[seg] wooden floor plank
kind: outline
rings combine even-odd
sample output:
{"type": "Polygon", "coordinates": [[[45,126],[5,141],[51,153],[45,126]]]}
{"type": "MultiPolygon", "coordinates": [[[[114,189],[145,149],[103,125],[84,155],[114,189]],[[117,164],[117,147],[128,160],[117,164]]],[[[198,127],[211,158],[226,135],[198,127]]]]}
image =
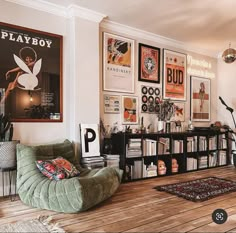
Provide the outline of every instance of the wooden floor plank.
{"type": "Polygon", "coordinates": [[[236,169],[232,166],[223,167],[193,172],[171,176],[162,177],[121,184],[118,190],[112,197],[87,211],[79,213],[71,214],[58,213],[53,211],[36,209],[25,205],[18,199],[12,202],[7,198],[0,198],[0,224],[9,223],[24,220],[34,219],[41,215],[48,215],[52,216],[54,221],[64,228],[67,232],[217,232],[236,232],[236,192],[225,194],[207,201],[195,203],[165,192],[161,192],[154,189],[155,186],[159,185],[176,183],[212,176],[223,178],[236,181],[236,169]],[[213,211],[218,208],[226,209],[229,216],[226,223],[219,225],[213,222],[211,216],[213,211]]]}

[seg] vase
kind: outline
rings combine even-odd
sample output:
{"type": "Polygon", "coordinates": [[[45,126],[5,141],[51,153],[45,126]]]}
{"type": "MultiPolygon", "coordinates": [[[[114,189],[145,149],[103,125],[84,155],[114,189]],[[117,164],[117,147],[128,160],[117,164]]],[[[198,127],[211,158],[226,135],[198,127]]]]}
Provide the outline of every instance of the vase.
{"type": "Polygon", "coordinates": [[[164,130],[164,121],[158,121],[157,126],[157,132],[163,132],[164,130]]]}

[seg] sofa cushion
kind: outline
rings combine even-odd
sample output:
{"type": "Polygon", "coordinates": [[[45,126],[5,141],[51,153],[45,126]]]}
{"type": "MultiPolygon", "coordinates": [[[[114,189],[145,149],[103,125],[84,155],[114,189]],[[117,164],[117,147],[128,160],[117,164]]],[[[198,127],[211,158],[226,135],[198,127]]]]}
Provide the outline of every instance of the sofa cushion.
{"type": "Polygon", "coordinates": [[[37,166],[42,173],[50,179],[58,180],[66,178],[71,178],[79,175],[80,173],[72,163],[62,157],[58,157],[58,158],[51,160],[44,160],[46,161],[41,160],[37,160],[36,163],[37,166]]]}
{"type": "Polygon", "coordinates": [[[43,174],[50,179],[59,180],[66,178],[66,174],[63,168],[59,167],[55,164],[54,165],[53,160],[48,160],[42,161],[44,160],[38,160],[37,162],[36,160],[36,165],[38,168],[42,173],[43,174]]]}

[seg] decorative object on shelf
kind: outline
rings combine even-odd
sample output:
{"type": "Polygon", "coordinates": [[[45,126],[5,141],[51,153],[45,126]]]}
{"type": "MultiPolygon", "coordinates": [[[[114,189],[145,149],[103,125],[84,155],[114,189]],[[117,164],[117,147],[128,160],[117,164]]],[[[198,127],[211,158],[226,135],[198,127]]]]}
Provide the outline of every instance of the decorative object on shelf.
{"type": "Polygon", "coordinates": [[[194,202],[198,202],[205,201],[223,194],[231,192],[236,191],[236,182],[234,181],[229,180],[216,177],[206,177],[208,178],[203,178],[189,181],[172,184],[164,185],[155,187],[153,187],[159,191],[164,191],[178,196],[194,202]]]}
{"type": "Polygon", "coordinates": [[[194,127],[191,120],[189,120],[188,126],[187,130],[190,131],[191,131],[195,128],[194,127]]]}
{"type": "Polygon", "coordinates": [[[199,77],[195,76],[191,76],[191,91],[190,89],[191,97],[191,120],[194,121],[210,121],[210,108],[211,92],[210,94],[211,86],[211,80],[209,79],[199,77]]]}
{"type": "Polygon", "coordinates": [[[175,132],[181,132],[182,130],[182,126],[181,121],[175,121],[175,132]]]}
{"type": "Polygon", "coordinates": [[[122,124],[138,124],[138,97],[136,96],[122,96],[122,109],[121,114],[122,118],[121,120],[122,124]]]}
{"type": "Polygon", "coordinates": [[[134,93],[134,40],[123,37],[116,35],[104,32],[103,35],[103,89],[106,91],[114,91],[130,93],[134,93]]]}
{"type": "Polygon", "coordinates": [[[177,173],[178,171],[179,166],[177,160],[178,159],[172,158],[172,173],[177,173]]]}
{"type": "Polygon", "coordinates": [[[187,86],[186,79],[187,75],[186,71],[187,61],[186,54],[181,53],[165,49],[163,49],[163,99],[169,99],[173,100],[186,101],[187,86]]]}
{"type": "Polygon", "coordinates": [[[18,26],[4,23],[0,23],[0,29],[2,37],[0,41],[1,53],[0,58],[5,62],[1,64],[0,73],[6,77],[0,79],[1,106],[5,105],[4,111],[6,115],[11,114],[11,118],[13,122],[63,122],[63,113],[62,104],[63,100],[62,95],[63,90],[62,83],[62,59],[62,50],[63,36],[18,26]],[[50,113],[56,114],[57,118],[50,118],[50,113]]]}
{"type": "Polygon", "coordinates": [[[151,82],[156,83],[160,83],[160,48],[158,48],[151,46],[139,43],[139,74],[138,72],[139,77],[139,81],[151,82]]]}
{"type": "Polygon", "coordinates": [[[224,51],[222,55],[223,60],[227,63],[230,64],[228,63],[233,63],[235,61],[236,57],[236,50],[232,48],[231,47],[231,43],[229,43],[229,48],[224,51]]]}
{"type": "Polygon", "coordinates": [[[165,175],[166,173],[166,166],[164,161],[162,160],[158,160],[158,175],[165,175]]]}

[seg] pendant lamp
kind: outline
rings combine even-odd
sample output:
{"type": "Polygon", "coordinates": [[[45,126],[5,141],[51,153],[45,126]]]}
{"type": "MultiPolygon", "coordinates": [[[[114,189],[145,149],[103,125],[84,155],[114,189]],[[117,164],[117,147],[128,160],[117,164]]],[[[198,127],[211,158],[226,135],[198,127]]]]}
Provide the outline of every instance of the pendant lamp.
{"type": "Polygon", "coordinates": [[[229,48],[224,51],[222,55],[223,60],[227,63],[231,63],[235,61],[236,57],[236,50],[232,48],[230,48],[231,44],[230,42],[229,44],[229,48]]]}

